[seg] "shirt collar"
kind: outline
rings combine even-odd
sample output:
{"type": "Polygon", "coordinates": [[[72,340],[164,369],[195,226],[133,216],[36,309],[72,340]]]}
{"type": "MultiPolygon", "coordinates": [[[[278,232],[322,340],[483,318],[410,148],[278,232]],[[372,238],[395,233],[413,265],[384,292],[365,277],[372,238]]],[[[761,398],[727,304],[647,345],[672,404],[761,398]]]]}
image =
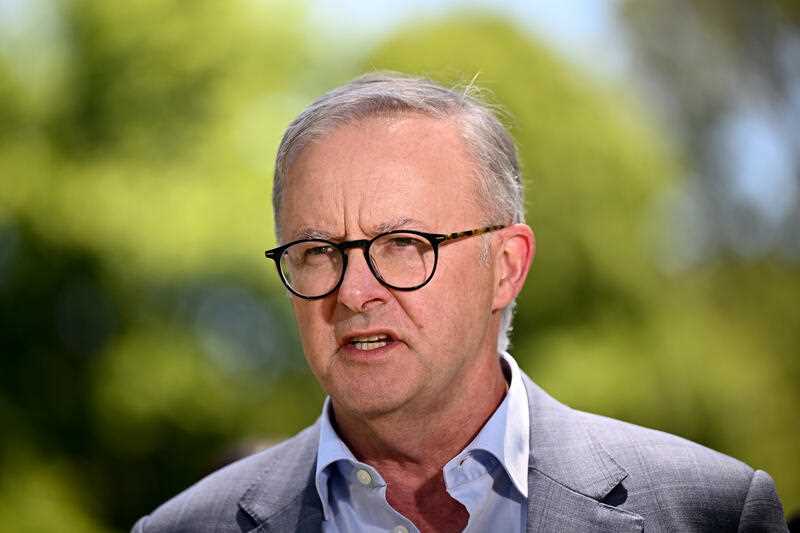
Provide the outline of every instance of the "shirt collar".
{"type": "Polygon", "coordinates": [[[510,376],[508,392],[501,403],[471,443],[449,463],[445,468],[466,457],[476,450],[483,450],[494,456],[504,468],[516,488],[523,497],[528,497],[528,471],[530,448],[530,424],[529,405],[525,388],[518,365],[510,354],[503,352],[500,357],[505,371],[510,376]]]}
{"type": "Polygon", "coordinates": [[[358,462],[351,451],[338,435],[331,421],[331,404],[330,397],[326,397],[323,405],[322,414],[320,418],[320,428],[315,477],[315,484],[323,507],[323,511],[326,521],[330,516],[328,494],[328,479],[332,472],[328,467],[341,460],[354,463],[358,462]]]}
{"type": "MultiPolygon", "coordinates": [[[[501,363],[506,374],[510,376],[508,392],[499,406],[470,444],[452,460],[445,467],[477,450],[483,450],[492,454],[501,464],[522,496],[528,497],[528,470],[530,446],[529,435],[530,420],[527,394],[521,376],[521,372],[516,362],[510,354],[505,352],[500,355],[501,363]]],[[[339,461],[346,461],[354,464],[359,463],[351,451],[338,435],[331,421],[331,402],[328,396],[324,403],[320,420],[320,430],[315,477],[316,486],[326,519],[330,516],[328,496],[328,479],[332,472],[328,467],[339,461]]]]}

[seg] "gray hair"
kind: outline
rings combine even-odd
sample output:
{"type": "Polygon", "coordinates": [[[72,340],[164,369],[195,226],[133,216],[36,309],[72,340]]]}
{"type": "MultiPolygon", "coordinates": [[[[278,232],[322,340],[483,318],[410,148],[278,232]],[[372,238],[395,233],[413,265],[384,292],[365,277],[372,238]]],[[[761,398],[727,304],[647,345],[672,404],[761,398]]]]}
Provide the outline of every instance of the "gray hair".
{"type": "MultiPolygon", "coordinates": [[[[460,126],[466,146],[477,163],[476,181],[479,201],[484,209],[487,224],[524,222],[524,200],[520,169],[514,141],[496,115],[496,110],[482,100],[480,90],[471,82],[460,90],[448,89],[428,79],[412,77],[394,73],[371,73],[358,78],[323,95],[306,108],[288,127],[280,143],[276,158],[272,198],[276,232],[280,233],[279,222],[280,207],[289,167],[306,146],[340,126],[373,116],[388,116],[399,113],[419,113],[440,119],[453,119],[460,126]]],[[[497,347],[500,352],[508,350],[515,300],[503,310],[497,347]]]]}

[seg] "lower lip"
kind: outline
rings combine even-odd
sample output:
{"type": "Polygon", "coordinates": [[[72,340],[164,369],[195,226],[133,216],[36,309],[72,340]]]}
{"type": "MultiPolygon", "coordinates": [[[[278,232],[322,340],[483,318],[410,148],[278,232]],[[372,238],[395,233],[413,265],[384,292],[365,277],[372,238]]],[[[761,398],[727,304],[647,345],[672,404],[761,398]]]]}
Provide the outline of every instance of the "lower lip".
{"type": "Polygon", "coordinates": [[[340,350],[347,359],[354,362],[365,363],[375,363],[388,359],[401,343],[393,340],[389,342],[384,346],[368,350],[363,350],[357,349],[354,345],[349,343],[341,347],[340,350]]]}

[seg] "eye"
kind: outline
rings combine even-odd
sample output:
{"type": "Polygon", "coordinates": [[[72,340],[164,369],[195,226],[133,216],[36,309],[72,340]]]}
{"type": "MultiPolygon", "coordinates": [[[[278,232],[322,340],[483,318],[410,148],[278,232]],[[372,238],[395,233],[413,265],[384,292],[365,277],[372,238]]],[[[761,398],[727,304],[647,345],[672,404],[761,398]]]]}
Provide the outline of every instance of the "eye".
{"type": "Polygon", "coordinates": [[[324,245],[322,246],[317,246],[311,247],[306,249],[304,253],[306,257],[321,256],[329,255],[334,252],[334,248],[329,245],[324,245]]]}
{"type": "Polygon", "coordinates": [[[413,246],[417,245],[419,243],[418,239],[406,236],[397,236],[392,238],[390,242],[394,246],[399,248],[413,246]]]}

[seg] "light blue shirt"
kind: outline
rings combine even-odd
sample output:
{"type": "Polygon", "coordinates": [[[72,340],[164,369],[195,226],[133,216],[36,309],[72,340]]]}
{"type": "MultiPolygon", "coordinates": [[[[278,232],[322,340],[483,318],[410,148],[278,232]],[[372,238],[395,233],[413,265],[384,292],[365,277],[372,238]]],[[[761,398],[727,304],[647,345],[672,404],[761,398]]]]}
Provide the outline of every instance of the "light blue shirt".
{"type": "MultiPolygon", "coordinates": [[[[464,506],[470,515],[465,532],[501,531],[506,532],[525,532],[527,513],[529,445],[529,410],[527,396],[517,363],[507,352],[500,359],[509,383],[508,393],[473,441],[442,468],[447,493],[464,506]]],[[[316,471],[316,486],[324,512],[323,530],[327,533],[366,532],[419,533],[413,523],[394,509],[386,500],[386,482],[372,466],[357,460],[349,448],[338,436],[330,420],[330,400],[326,398],[321,419],[316,471]]]]}

